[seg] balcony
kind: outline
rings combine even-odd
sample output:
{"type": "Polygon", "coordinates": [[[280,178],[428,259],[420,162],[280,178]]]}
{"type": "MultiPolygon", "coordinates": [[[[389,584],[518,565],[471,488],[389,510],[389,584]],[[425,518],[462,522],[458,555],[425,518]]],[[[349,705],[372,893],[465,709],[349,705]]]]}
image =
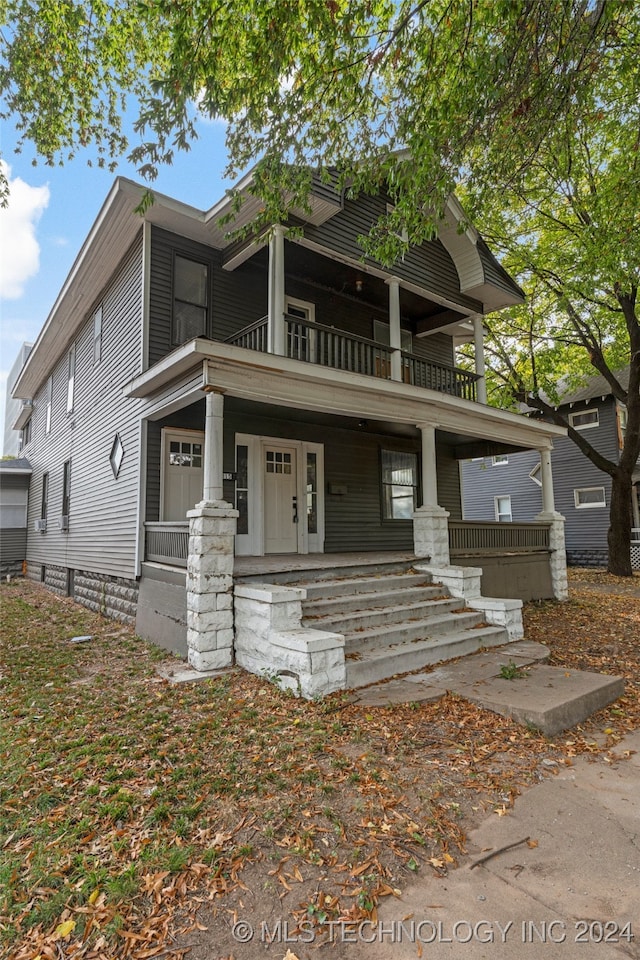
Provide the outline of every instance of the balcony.
{"type": "MultiPolygon", "coordinates": [[[[390,380],[392,375],[394,349],[383,344],[301,318],[285,315],[286,357],[339,370],[390,380]]],[[[429,361],[408,352],[400,351],[400,379],[405,383],[437,391],[472,401],[477,401],[476,385],[479,377],[469,371],[429,361]]],[[[264,353],[268,352],[268,319],[264,317],[239,331],[225,342],[264,353]]]]}

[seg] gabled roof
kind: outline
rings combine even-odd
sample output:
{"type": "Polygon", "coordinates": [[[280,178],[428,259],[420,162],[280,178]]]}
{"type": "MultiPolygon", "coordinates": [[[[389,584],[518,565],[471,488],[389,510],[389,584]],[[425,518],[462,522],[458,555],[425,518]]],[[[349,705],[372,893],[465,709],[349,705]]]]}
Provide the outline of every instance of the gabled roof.
{"type": "MultiPolygon", "coordinates": [[[[612,388],[606,379],[602,375],[598,374],[589,378],[583,387],[561,397],[559,406],[571,405],[600,397],[613,396],[612,388]]],[[[616,377],[623,389],[628,390],[630,369],[629,365],[615,372],[616,377]]]]}

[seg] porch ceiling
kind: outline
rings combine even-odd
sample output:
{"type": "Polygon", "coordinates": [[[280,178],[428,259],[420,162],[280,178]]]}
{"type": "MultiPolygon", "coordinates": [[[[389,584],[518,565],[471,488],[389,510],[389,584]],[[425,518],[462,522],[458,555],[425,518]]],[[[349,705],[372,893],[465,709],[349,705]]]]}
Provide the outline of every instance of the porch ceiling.
{"type": "Polygon", "coordinates": [[[220,342],[196,339],[179,348],[125,387],[125,396],[149,398],[188,371],[202,369],[202,390],[214,390],[230,396],[297,410],[377,421],[388,424],[417,426],[429,424],[466,442],[471,438],[505,444],[524,449],[552,447],[554,437],[566,435],[565,429],[550,424],[529,420],[519,415],[421,387],[315,365],[271,354],[265,354],[220,342]]]}

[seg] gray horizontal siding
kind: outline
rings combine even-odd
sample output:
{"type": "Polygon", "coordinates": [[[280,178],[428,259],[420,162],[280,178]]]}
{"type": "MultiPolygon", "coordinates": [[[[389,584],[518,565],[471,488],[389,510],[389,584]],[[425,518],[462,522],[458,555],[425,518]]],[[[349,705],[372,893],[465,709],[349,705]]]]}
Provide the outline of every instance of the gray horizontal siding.
{"type": "MultiPolygon", "coordinates": [[[[568,438],[562,438],[555,443],[552,459],[554,470],[554,492],[557,510],[566,517],[565,534],[567,549],[571,551],[593,548],[606,549],[611,497],[611,479],[582,454],[578,447],[568,438]],[[606,508],[575,508],[574,489],[584,487],[605,487],[606,508]]],[[[576,404],[569,412],[577,412],[599,408],[599,427],[587,429],[582,432],[585,439],[607,458],[617,462],[619,457],[615,405],[611,399],[597,402],[576,404]]]]}
{"type": "MultiPolygon", "coordinates": [[[[436,240],[409,248],[403,259],[394,264],[391,272],[400,278],[417,285],[472,310],[482,312],[482,305],[477,301],[461,293],[459,277],[452,259],[440,241],[436,240]]],[[[367,235],[378,219],[386,213],[386,198],[382,196],[369,197],[361,196],[356,199],[345,199],[343,210],[320,226],[305,226],[304,233],[307,238],[331,250],[335,250],[355,260],[363,260],[363,252],[357,236],[367,235]]],[[[366,258],[364,262],[376,265],[373,260],[366,258]]]]}
{"type": "Polygon", "coordinates": [[[209,321],[207,336],[217,340],[224,340],[245,326],[267,313],[267,281],[266,266],[259,262],[249,261],[231,272],[223,270],[220,252],[204,245],[157,228],[153,228],[151,238],[149,333],[149,365],[153,365],[174,349],[172,341],[172,295],[173,261],[175,253],[207,264],[209,268],[209,321]]]}
{"type": "MultiPolygon", "coordinates": [[[[355,431],[319,424],[296,422],[270,416],[250,415],[233,410],[233,401],[228,401],[225,408],[224,451],[223,471],[233,472],[235,468],[235,434],[239,433],[323,443],[325,455],[325,551],[390,549],[411,550],[413,545],[412,521],[383,521],[381,512],[380,449],[405,450],[420,454],[420,440],[355,431]],[[332,484],[346,486],[347,494],[339,495],[328,493],[332,484]]],[[[147,458],[147,521],[158,520],[160,507],[160,430],[166,426],[202,429],[204,421],[204,406],[198,403],[156,424],[149,424],[147,458]]],[[[461,517],[458,465],[446,447],[438,446],[439,501],[456,517],[461,517]]],[[[225,482],[224,497],[232,503],[235,495],[233,482],[225,482]]]]}
{"type": "MultiPolygon", "coordinates": [[[[565,518],[565,540],[568,551],[595,549],[606,550],[611,494],[611,479],[591,462],[571,439],[564,437],[555,441],[552,456],[555,507],[565,518]],[[586,487],[604,487],[607,507],[576,508],[574,490],[586,487]]],[[[529,478],[529,473],[539,461],[539,455],[535,450],[509,456],[509,463],[505,466],[493,466],[491,458],[463,464],[463,482],[464,514],[466,519],[495,520],[494,496],[510,494],[514,521],[531,521],[542,508],[541,489],[529,478]]],[[[604,401],[577,404],[562,413],[577,412],[599,408],[599,427],[584,430],[583,435],[598,451],[615,463],[619,457],[615,405],[608,397],[604,401]]]]}
{"type": "MultiPolygon", "coordinates": [[[[146,474],[147,478],[145,516],[147,522],[160,521],[160,482],[161,460],[161,442],[162,430],[167,427],[185,429],[204,430],[205,412],[205,401],[202,400],[158,421],[149,421],[147,427],[147,435],[146,474]]],[[[228,470],[234,470],[232,465],[228,470]]]]}
{"type": "Polygon", "coordinates": [[[142,244],[140,240],[126,256],[103,296],[102,360],[94,366],[93,351],[93,312],[87,316],[76,340],[76,370],[73,414],[67,415],[67,356],[62,357],[53,370],[53,398],[51,432],[46,434],[46,384],[42,385],[35,399],[33,438],[25,452],[33,466],[28,515],[28,560],[35,564],[55,565],[123,577],[134,577],[139,485],[139,413],[142,401],[124,398],[122,389],[141,369],[142,244]],[[63,464],[71,460],[71,489],[69,533],[58,531],[58,520],[62,511],[63,464]],[[43,473],[49,472],[48,531],[43,534],[33,531],[35,519],[40,516],[43,473]],[[117,432],[126,451],[118,479],[114,479],[108,458],[117,432]]]}
{"type": "Polygon", "coordinates": [[[4,572],[5,568],[13,568],[16,563],[20,563],[26,559],[27,533],[26,528],[0,528],[0,568],[4,572]]]}
{"type": "MultiPolygon", "coordinates": [[[[219,252],[154,227],[152,235],[149,355],[150,364],[156,363],[174,348],[171,342],[172,289],[172,268],[174,251],[209,264],[211,281],[210,297],[211,305],[208,336],[223,341],[254,321],[266,315],[268,308],[267,295],[268,291],[267,250],[260,250],[248,261],[232,271],[221,269],[219,252]]],[[[372,339],[374,318],[388,323],[388,308],[361,302],[290,275],[286,270],[286,249],[285,244],[285,279],[286,295],[316,304],[316,322],[341,329],[360,337],[372,339]]],[[[414,339],[413,352],[421,358],[448,365],[454,362],[452,339],[444,333],[425,338],[414,339]]]]}
{"type": "Polygon", "coordinates": [[[491,456],[478,461],[467,461],[462,463],[464,510],[464,519],[471,520],[496,521],[494,497],[509,495],[511,499],[512,514],[514,522],[531,522],[542,509],[542,499],[541,488],[529,476],[530,472],[539,462],[539,454],[535,451],[528,451],[510,455],[508,464],[493,465],[491,456]]]}

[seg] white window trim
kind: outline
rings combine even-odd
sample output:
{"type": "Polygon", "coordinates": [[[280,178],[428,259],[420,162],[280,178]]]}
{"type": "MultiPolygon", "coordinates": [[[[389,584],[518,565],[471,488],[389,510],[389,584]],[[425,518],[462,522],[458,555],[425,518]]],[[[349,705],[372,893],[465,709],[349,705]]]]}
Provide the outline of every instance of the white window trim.
{"type": "Polygon", "coordinates": [[[599,407],[577,411],[569,414],[569,423],[575,430],[581,430],[595,428],[599,427],[599,407]],[[587,414],[591,414],[595,412],[596,418],[595,422],[580,424],[575,424],[575,418],[587,414]]]}
{"type": "Polygon", "coordinates": [[[308,315],[307,319],[310,322],[315,323],[315,303],[303,300],[295,297],[285,296],[285,314],[289,313],[288,309],[290,305],[307,311],[308,315]]]}
{"type": "Polygon", "coordinates": [[[541,473],[541,464],[539,463],[530,471],[529,475],[530,479],[540,487],[542,487],[542,480],[538,478],[541,473]]]}
{"type": "Polygon", "coordinates": [[[503,466],[508,465],[509,461],[508,455],[498,455],[492,457],[492,466],[503,466]]]}
{"type": "Polygon", "coordinates": [[[495,516],[496,522],[513,522],[513,513],[512,508],[511,495],[507,494],[502,494],[494,497],[494,506],[495,516]],[[501,521],[500,518],[501,515],[499,510],[498,501],[500,500],[504,500],[508,498],[509,504],[509,521],[501,521]]]}
{"type": "Polygon", "coordinates": [[[52,410],[53,386],[53,380],[51,375],[47,380],[46,395],[47,399],[46,406],[46,411],[45,434],[49,434],[51,432],[52,410]]]}
{"type": "Polygon", "coordinates": [[[206,452],[204,445],[205,437],[205,432],[190,428],[170,427],[163,427],[161,431],[161,461],[160,482],[160,509],[159,516],[160,522],[168,522],[164,520],[165,506],[165,493],[166,479],[165,474],[169,437],[173,438],[177,435],[184,436],[187,442],[195,443],[200,442],[203,448],[203,472],[204,470],[204,459],[206,452]]]}
{"type": "MultiPolygon", "coordinates": [[[[264,490],[262,468],[265,447],[273,445],[295,447],[297,454],[297,488],[298,504],[304,505],[306,501],[306,458],[308,452],[317,454],[317,480],[318,484],[317,517],[318,532],[310,535],[306,528],[306,522],[299,524],[298,554],[324,553],[325,521],[324,475],[324,444],[279,437],[270,437],[237,433],[235,437],[235,448],[239,445],[247,446],[248,462],[248,527],[249,533],[236,535],[236,555],[264,556],[264,490]]],[[[306,520],[306,510],[302,508],[301,515],[306,520]]]]}
{"type": "Polygon", "coordinates": [[[383,524],[388,522],[395,523],[402,522],[406,523],[411,521],[404,518],[385,515],[385,506],[386,502],[385,491],[385,486],[403,486],[413,490],[414,510],[417,506],[419,493],[419,470],[418,455],[413,451],[404,451],[387,447],[383,447],[380,451],[380,469],[382,472],[383,462],[383,456],[385,453],[394,454],[410,454],[414,459],[414,483],[410,485],[406,484],[395,484],[391,482],[385,482],[381,475],[381,489],[382,493],[381,508],[381,517],[383,524]]]}
{"type": "Polygon", "coordinates": [[[103,314],[102,303],[93,314],[93,356],[94,366],[99,364],[102,359],[102,336],[103,314]]]}
{"type": "Polygon", "coordinates": [[[67,393],[67,414],[72,414],[74,407],[74,395],[76,364],[76,348],[74,343],[68,352],[68,370],[67,393]]]}
{"type": "Polygon", "coordinates": [[[578,488],[574,488],[574,501],[576,509],[606,508],[606,492],[604,486],[595,486],[597,487],[578,488]],[[602,490],[603,500],[599,502],[579,503],[579,494],[584,492],[597,491],[602,490]]]}

